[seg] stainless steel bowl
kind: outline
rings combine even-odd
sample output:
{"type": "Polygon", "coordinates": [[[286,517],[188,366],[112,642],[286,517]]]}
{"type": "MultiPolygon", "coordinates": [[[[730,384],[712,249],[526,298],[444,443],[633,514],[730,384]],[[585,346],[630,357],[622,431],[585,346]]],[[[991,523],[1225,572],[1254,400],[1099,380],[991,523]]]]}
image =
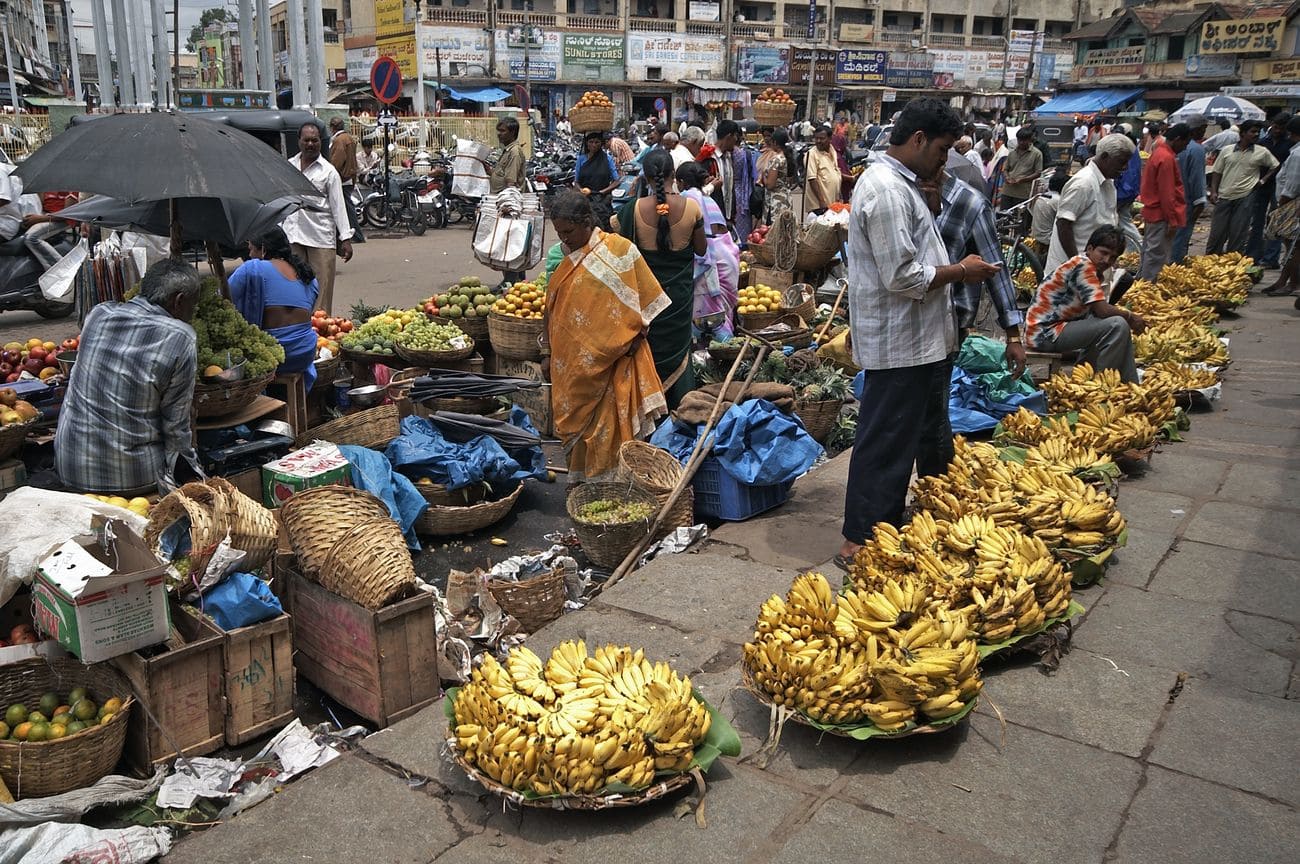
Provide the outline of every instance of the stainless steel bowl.
{"type": "Polygon", "coordinates": [[[55,355],[61,374],[66,377],[69,376],[77,356],[77,350],[65,350],[59,352],[55,355]]]}
{"type": "Polygon", "coordinates": [[[241,361],[218,374],[210,376],[205,376],[205,380],[211,382],[231,383],[243,380],[245,376],[245,363],[241,361]]]}
{"type": "Polygon", "coordinates": [[[351,406],[357,408],[369,408],[381,404],[387,396],[388,388],[377,384],[371,384],[353,388],[346,392],[351,406]]]}

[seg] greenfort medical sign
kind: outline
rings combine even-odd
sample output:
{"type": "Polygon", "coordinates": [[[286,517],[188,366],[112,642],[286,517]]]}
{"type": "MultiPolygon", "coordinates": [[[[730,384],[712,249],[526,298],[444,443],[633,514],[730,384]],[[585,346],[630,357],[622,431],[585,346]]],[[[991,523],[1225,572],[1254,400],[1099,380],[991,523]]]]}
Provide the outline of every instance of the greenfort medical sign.
{"type": "Polygon", "coordinates": [[[625,36],[575,34],[565,33],[563,44],[564,77],[574,80],[622,80],[625,76],[625,36]]]}

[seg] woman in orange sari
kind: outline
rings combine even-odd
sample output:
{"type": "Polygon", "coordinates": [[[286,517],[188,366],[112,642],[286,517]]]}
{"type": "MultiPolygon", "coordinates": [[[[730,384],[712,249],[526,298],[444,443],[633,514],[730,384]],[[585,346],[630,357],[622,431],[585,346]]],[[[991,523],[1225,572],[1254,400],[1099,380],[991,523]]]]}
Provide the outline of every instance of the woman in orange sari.
{"type": "Polygon", "coordinates": [[[668,408],[646,336],[651,321],[671,304],[633,242],[619,235],[605,232],[596,227],[589,200],[573,189],[558,196],[551,208],[551,219],[565,255],[549,280],[543,347],[544,360],[551,383],[555,430],[564,443],[571,480],[596,477],[617,468],[617,453],[623,442],[647,436],[668,408]]]}

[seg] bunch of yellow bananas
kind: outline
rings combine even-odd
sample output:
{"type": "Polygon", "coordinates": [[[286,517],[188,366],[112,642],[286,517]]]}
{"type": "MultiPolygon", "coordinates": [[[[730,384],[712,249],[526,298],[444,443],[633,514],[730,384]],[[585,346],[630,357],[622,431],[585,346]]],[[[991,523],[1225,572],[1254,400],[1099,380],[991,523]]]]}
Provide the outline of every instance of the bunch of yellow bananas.
{"type": "Polygon", "coordinates": [[[521,792],[530,790],[537,794],[594,794],[615,782],[639,789],[650,785],[657,771],[685,772],[708,731],[711,718],[705,706],[694,698],[689,679],[677,675],[665,662],[651,664],[640,649],[604,645],[589,655],[584,641],[559,643],[545,664],[528,647],[513,648],[503,666],[488,654],[457,694],[453,708],[455,745],[466,761],[504,785],[521,792]]]}
{"type": "Polygon", "coordinates": [[[1159,427],[1173,418],[1176,407],[1173,390],[1163,379],[1144,380],[1140,383],[1127,383],[1122,381],[1118,370],[1108,369],[1097,371],[1087,362],[1076,365],[1070,372],[1059,372],[1043,383],[1041,389],[1046,393],[1050,409],[1057,413],[1079,410],[1103,401],[1130,414],[1144,414],[1154,426],[1159,427]]]}
{"type": "Polygon", "coordinates": [[[1093,448],[1081,442],[1061,437],[1051,437],[1026,450],[1025,467],[1040,466],[1051,472],[1078,476],[1091,473],[1108,472],[1114,463],[1110,456],[1101,454],[1093,448]]]}
{"type": "Polygon", "coordinates": [[[1120,407],[1104,401],[1078,410],[1078,421],[1073,425],[1063,416],[1043,418],[1023,408],[1001,420],[1003,439],[1027,445],[1036,445],[1057,437],[1071,440],[1104,454],[1113,455],[1148,447],[1155,441],[1159,430],[1145,414],[1127,413],[1120,407]]]}
{"type": "Polygon", "coordinates": [[[1140,265],[1140,253],[1134,252],[1125,252],[1119,256],[1116,262],[1116,267],[1125,269],[1131,272],[1136,272],[1140,265]]]}
{"type": "Polygon", "coordinates": [[[965,613],[947,609],[927,592],[925,583],[917,579],[886,580],[877,591],[847,590],[838,598],[820,573],[798,575],[784,599],[774,594],[760,609],[752,642],[744,646],[744,662],[755,684],[777,704],[796,709],[818,722],[840,725],[872,724],[884,731],[899,731],[910,723],[944,719],[963,711],[982,689],[976,645],[965,613]]]}
{"type": "Polygon", "coordinates": [[[1149,327],[1144,333],[1133,336],[1133,342],[1135,357],[1139,365],[1146,366],[1160,362],[1201,363],[1217,367],[1225,366],[1229,360],[1228,351],[1213,330],[1207,326],[1175,322],[1149,327]]]}
{"type": "Polygon", "coordinates": [[[1214,386],[1218,381],[1218,374],[1212,369],[1195,367],[1174,362],[1164,361],[1143,368],[1143,384],[1159,382],[1159,386],[1174,392],[1204,389],[1214,386]]]}
{"type": "Polygon", "coordinates": [[[1145,319],[1149,326],[1161,326],[1174,323],[1209,325],[1217,321],[1218,313],[1213,309],[1185,296],[1172,296],[1160,290],[1155,283],[1137,280],[1124,297],[1124,305],[1145,319]]]}
{"type": "Polygon", "coordinates": [[[1237,306],[1248,299],[1250,286],[1252,281],[1249,270],[1255,263],[1250,257],[1235,252],[1225,254],[1188,257],[1183,265],[1166,265],[1159,274],[1158,281],[1169,293],[1178,293],[1199,302],[1222,302],[1237,306]]]}

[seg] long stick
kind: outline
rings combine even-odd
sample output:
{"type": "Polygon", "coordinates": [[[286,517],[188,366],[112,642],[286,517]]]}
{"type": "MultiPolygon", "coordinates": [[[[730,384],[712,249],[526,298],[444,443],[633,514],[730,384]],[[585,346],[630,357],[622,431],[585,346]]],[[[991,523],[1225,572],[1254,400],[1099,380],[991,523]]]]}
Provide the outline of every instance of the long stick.
{"type": "Polygon", "coordinates": [[[848,283],[846,279],[840,279],[840,289],[827,320],[822,326],[815,337],[815,343],[819,343],[821,339],[832,325],[836,314],[848,288],[848,283]]]}
{"type": "MultiPolygon", "coordinates": [[[[710,441],[722,404],[726,399],[728,389],[749,349],[754,343],[746,342],[742,346],[725,379],[708,418],[681,476],[658,513],[648,532],[628,554],[599,590],[602,591],[615,584],[631,571],[641,554],[660,528],[665,517],[692,479],[711,448],[704,446],[710,441]]],[[[757,373],[767,348],[763,346],[756,346],[756,355],[752,366],[733,402],[740,402],[757,373]]]]}

